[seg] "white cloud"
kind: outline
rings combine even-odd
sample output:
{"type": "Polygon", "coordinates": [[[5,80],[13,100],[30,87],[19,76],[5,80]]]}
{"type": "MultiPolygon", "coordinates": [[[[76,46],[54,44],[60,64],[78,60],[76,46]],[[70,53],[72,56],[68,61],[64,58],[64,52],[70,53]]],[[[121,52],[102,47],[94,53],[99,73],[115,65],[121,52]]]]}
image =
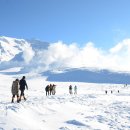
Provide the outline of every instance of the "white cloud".
{"type": "Polygon", "coordinates": [[[32,59],[35,54],[35,53],[32,49],[32,48],[29,44],[25,44],[23,54],[23,58],[26,64],[28,64],[32,59]]]}
{"type": "Polygon", "coordinates": [[[113,59],[113,61],[112,65],[114,62],[115,66],[114,68],[115,70],[126,71],[130,71],[130,39],[126,39],[124,40],[116,45],[116,46],[110,49],[110,57],[112,61],[113,59]]]}
{"type": "Polygon", "coordinates": [[[55,69],[64,68],[73,68],[78,67],[76,68],[82,67],[91,68],[106,69],[118,71],[130,71],[130,39],[125,39],[109,50],[107,51],[105,51],[95,47],[93,43],[90,42],[85,44],[85,46],[81,48],[74,44],[67,45],[60,41],[61,42],[54,43],[49,46],[48,50],[46,50],[43,52],[41,52],[42,57],[40,58],[41,62],[45,64],[47,68],[55,69]]]}

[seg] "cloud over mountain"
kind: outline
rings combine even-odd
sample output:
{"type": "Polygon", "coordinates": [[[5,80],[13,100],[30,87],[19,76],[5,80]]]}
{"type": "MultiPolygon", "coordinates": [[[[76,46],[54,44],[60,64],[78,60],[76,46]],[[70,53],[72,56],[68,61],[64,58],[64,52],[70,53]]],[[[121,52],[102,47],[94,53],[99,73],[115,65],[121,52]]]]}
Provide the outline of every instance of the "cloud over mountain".
{"type": "Polygon", "coordinates": [[[27,64],[34,58],[32,57],[36,54],[35,53],[30,45],[31,44],[27,44],[24,49],[23,54],[23,58],[26,64],[27,62],[27,64]]]}
{"type": "Polygon", "coordinates": [[[83,47],[78,47],[78,45],[76,44],[72,44],[68,45],[62,42],[61,41],[56,43],[50,44],[50,45],[47,50],[46,50],[42,53],[43,57],[43,63],[48,66],[52,66],[55,68],[81,68],[79,67],[91,68],[106,69],[118,71],[130,71],[130,67],[129,69],[130,63],[130,39],[125,39],[112,48],[106,51],[95,47],[94,45],[95,44],[90,42],[88,43],[83,47]]]}
{"type": "Polygon", "coordinates": [[[94,43],[90,42],[86,43],[83,47],[81,47],[76,43],[68,44],[64,43],[61,41],[59,41],[55,43],[47,43],[36,40],[30,40],[19,39],[4,37],[0,37],[0,61],[3,62],[10,62],[10,64],[16,63],[20,65],[19,62],[22,62],[23,69],[27,70],[28,71],[32,70],[41,72],[43,71],[50,70],[54,70],[58,71],[63,70],[67,68],[87,68],[106,69],[116,71],[130,71],[130,39],[125,39],[119,43],[118,43],[113,47],[108,50],[104,50],[96,47],[95,48],[94,43]],[[23,61],[20,60],[23,59],[23,61]]]}

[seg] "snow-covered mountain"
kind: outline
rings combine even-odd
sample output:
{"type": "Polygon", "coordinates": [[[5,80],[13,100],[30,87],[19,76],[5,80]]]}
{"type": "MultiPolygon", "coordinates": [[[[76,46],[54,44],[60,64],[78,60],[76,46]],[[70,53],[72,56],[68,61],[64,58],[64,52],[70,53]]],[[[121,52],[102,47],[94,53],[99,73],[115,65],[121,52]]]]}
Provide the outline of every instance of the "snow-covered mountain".
{"type": "MultiPolygon", "coordinates": [[[[106,70],[102,70],[102,69],[98,70],[90,68],[82,68],[74,69],[74,67],[73,66],[68,69],[65,69],[70,65],[71,65],[69,58],[65,52],[67,52],[66,45],[62,46],[62,44],[60,43],[52,45],[47,42],[41,42],[43,41],[33,39],[29,40],[19,39],[6,37],[2,36],[1,38],[0,36],[0,70],[5,70],[12,68],[21,67],[21,69],[18,73],[28,73],[33,71],[33,72],[42,74],[44,76],[48,76],[47,80],[52,81],[58,81],[69,82],[67,81],[74,82],[82,82],[103,83],[115,83],[126,84],[124,83],[130,84],[130,74],[114,72],[106,70]],[[63,53],[58,53],[64,50],[65,50],[63,55],[60,55],[63,53]]],[[[11,72],[6,72],[6,74],[10,74],[10,73],[11,72]]],[[[14,73],[12,71],[11,74],[12,74],[14,73]]],[[[4,71],[0,72],[4,73],[4,71]]],[[[73,48],[73,46],[70,47],[73,48]]]]}
{"type": "Polygon", "coordinates": [[[31,48],[29,44],[29,43],[22,39],[18,39],[6,37],[2,36],[1,38],[0,36],[0,60],[1,62],[8,61],[12,60],[16,55],[24,51],[26,47],[27,48],[28,46],[28,48],[30,47],[31,48]]]}
{"type": "Polygon", "coordinates": [[[49,45],[49,43],[48,42],[44,42],[36,39],[28,39],[26,40],[29,44],[30,42],[31,48],[32,46],[33,50],[37,51],[47,49],[49,45]]]}
{"type": "Polygon", "coordinates": [[[19,58],[23,58],[22,57],[24,58],[24,54],[22,54],[26,51],[34,51],[34,54],[36,50],[38,51],[42,49],[47,49],[47,48],[49,44],[50,43],[40,41],[38,40],[29,40],[19,39],[13,38],[2,36],[0,38],[0,62],[9,61],[13,60],[14,57],[15,61],[18,60],[19,62],[19,58]]]}
{"type": "Polygon", "coordinates": [[[0,39],[0,70],[5,69],[13,67],[22,67],[24,69],[30,67],[35,66],[36,62],[35,62],[38,57],[39,57],[39,53],[44,50],[49,46],[49,43],[45,42],[43,42],[39,40],[31,39],[33,40],[18,39],[9,37],[1,36],[0,39]]]}

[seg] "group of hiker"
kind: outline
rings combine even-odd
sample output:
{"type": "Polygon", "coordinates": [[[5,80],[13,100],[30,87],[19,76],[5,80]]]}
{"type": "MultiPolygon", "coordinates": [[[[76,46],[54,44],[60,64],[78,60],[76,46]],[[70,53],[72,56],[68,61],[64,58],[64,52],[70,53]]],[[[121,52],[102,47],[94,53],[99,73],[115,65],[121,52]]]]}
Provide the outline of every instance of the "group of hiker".
{"type": "Polygon", "coordinates": [[[51,85],[47,85],[45,88],[46,94],[46,96],[51,95],[55,95],[56,91],[56,85],[54,84],[49,84],[51,85]]]}
{"type": "MultiPolygon", "coordinates": [[[[47,85],[45,88],[46,94],[46,96],[51,95],[55,95],[56,91],[56,85],[54,84],[49,84],[51,85],[47,85]]],[[[71,94],[77,94],[77,86],[75,84],[74,88],[74,92],[73,93],[73,88],[71,84],[69,87],[69,94],[73,95],[71,94]]]]}
{"type": "Polygon", "coordinates": [[[71,84],[69,87],[69,92],[72,96],[73,93],[76,94],[77,94],[77,86],[75,84],[74,88],[74,92],[73,92],[73,88],[71,84]]]}
{"type": "MultiPolygon", "coordinates": [[[[14,103],[14,99],[16,95],[17,99],[18,104],[20,102],[22,98],[26,101],[25,95],[24,92],[26,88],[28,91],[28,86],[25,79],[27,77],[23,76],[21,80],[17,79],[14,81],[13,81],[11,89],[12,94],[12,98],[11,102],[14,103]],[[19,92],[20,90],[20,94],[19,96],[19,92]]],[[[56,85],[54,84],[50,84],[45,87],[46,95],[46,96],[51,95],[55,95],[56,93],[56,85]]],[[[70,85],[69,88],[69,92],[72,96],[72,94],[77,94],[77,86],[75,85],[73,89],[72,85],[70,85]]]]}
{"type": "MultiPolygon", "coordinates": [[[[105,90],[105,94],[108,94],[109,91],[107,90],[105,90]]],[[[112,90],[110,90],[110,92],[112,95],[114,91],[112,90]]],[[[117,94],[118,93],[121,91],[117,90],[117,94]]]]}
{"type": "MultiPolygon", "coordinates": [[[[51,85],[47,85],[45,88],[46,94],[46,96],[51,95],[55,95],[56,91],[56,85],[54,84],[49,84],[51,85]]],[[[71,84],[69,87],[69,94],[73,95],[71,94],[77,94],[77,86],[75,84],[74,88],[74,92],[73,93],[73,88],[71,84]]]]}
{"type": "Polygon", "coordinates": [[[13,81],[11,89],[12,95],[12,101],[11,101],[13,104],[15,96],[17,96],[17,101],[19,104],[19,101],[20,103],[22,96],[25,101],[26,99],[24,94],[25,88],[25,86],[28,91],[28,86],[25,79],[25,76],[23,76],[21,80],[17,79],[14,81],[13,81]],[[19,89],[21,92],[19,97],[19,89]]]}
{"type": "MultiPolygon", "coordinates": [[[[25,79],[25,76],[23,76],[21,80],[17,79],[14,81],[13,81],[11,89],[12,95],[12,99],[11,101],[13,104],[15,96],[17,97],[17,101],[19,104],[19,101],[20,103],[22,96],[24,100],[26,100],[24,92],[26,88],[28,91],[28,86],[25,79]],[[19,93],[19,89],[20,91],[20,96],[19,93]]],[[[56,93],[56,85],[54,84],[50,84],[45,87],[46,96],[51,95],[55,95],[56,93]]],[[[69,93],[70,95],[75,94],[77,94],[77,88],[76,84],[73,88],[72,85],[69,85],[69,93]]],[[[108,94],[108,90],[105,90],[105,94],[108,94]]],[[[113,90],[111,90],[110,92],[112,95],[113,91],[113,90]]],[[[123,86],[125,87],[128,85],[126,84],[123,86]]],[[[119,93],[119,89],[117,92],[119,93]]]]}

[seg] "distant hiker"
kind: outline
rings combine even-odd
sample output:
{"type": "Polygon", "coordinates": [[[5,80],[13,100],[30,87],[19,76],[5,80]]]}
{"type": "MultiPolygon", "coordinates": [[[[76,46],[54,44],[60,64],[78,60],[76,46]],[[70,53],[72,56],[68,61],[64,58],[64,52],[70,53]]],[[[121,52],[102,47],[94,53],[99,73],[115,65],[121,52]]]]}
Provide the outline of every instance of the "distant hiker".
{"type": "Polygon", "coordinates": [[[112,89],[111,91],[111,95],[113,93],[112,89]]]}
{"type": "Polygon", "coordinates": [[[45,89],[46,93],[46,96],[49,95],[49,90],[50,88],[49,87],[51,86],[47,85],[45,89]]]}
{"type": "Polygon", "coordinates": [[[124,84],[124,87],[127,87],[127,84],[124,84]]]}
{"type": "Polygon", "coordinates": [[[73,94],[72,91],[72,85],[70,85],[69,88],[69,93],[72,94],[73,94]]]}
{"type": "Polygon", "coordinates": [[[77,86],[75,84],[74,90],[74,94],[77,94],[77,86]]]}
{"type": "Polygon", "coordinates": [[[50,95],[52,95],[53,87],[53,85],[51,83],[49,87],[50,95]]]}
{"type": "Polygon", "coordinates": [[[106,95],[107,94],[107,90],[105,90],[106,95]]]}
{"type": "Polygon", "coordinates": [[[56,91],[56,85],[55,84],[51,85],[53,86],[52,89],[52,95],[55,95],[56,91]]]}
{"type": "Polygon", "coordinates": [[[11,90],[12,94],[12,101],[11,101],[13,104],[15,96],[17,96],[17,102],[19,102],[19,80],[17,79],[14,81],[13,81],[11,90]]]}
{"type": "Polygon", "coordinates": [[[21,100],[22,95],[25,101],[26,99],[24,93],[25,87],[25,85],[27,90],[28,90],[28,86],[25,79],[25,76],[23,76],[19,83],[20,85],[20,90],[21,92],[19,101],[21,101],[21,100]]]}
{"type": "Polygon", "coordinates": [[[117,92],[119,93],[119,89],[117,92]]]}

